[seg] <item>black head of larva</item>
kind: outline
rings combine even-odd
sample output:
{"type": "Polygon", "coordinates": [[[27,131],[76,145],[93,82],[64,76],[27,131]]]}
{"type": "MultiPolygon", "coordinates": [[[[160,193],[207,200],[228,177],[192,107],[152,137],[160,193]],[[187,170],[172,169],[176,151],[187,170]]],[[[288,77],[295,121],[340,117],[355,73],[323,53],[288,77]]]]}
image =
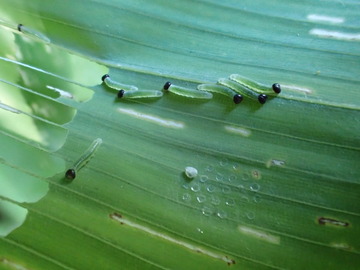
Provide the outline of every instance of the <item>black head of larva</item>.
{"type": "Polygon", "coordinates": [[[168,90],[171,85],[171,82],[167,81],[164,85],[163,88],[164,90],[168,90]]]}
{"type": "Polygon", "coordinates": [[[258,101],[262,104],[264,104],[267,100],[268,96],[267,98],[267,95],[263,94],[260,94],[258,97],[258,101]]]}
{"type": "Polygon", "coordinates": [[[76,175],[76,173],[74,169],[70,169],[66,171],[65,176],[67,179],[71,180],[75,179],[76,175]]]}
{"type": "Polygon", "coordinates": [[[235,104],[239,104],[243,99],[243,96],[239,94],[235,94],[233,97],[233,100],[235,104]]]}
{"type": "Polygon", "coordinates": [[[104,75],[103,75],[101,79],[102,79],[103,82],[106,78],[111,77],[107,74],[106,74],[104,75]]]}
{"type": "Polygon", "coordinates": [[[125,92],[122,88],[121,91],[120,89],[117,95],[118,98],[122,98],[125,92]]]}
{"type": "Polygon", "coordinates": [[[20,33],[21,31],[21,29],[23,25],[22,24],[18,24],[17,29],[20,33]]]}
{"type": "Polygon", "coordinates": [[[275,82],[272,86],[273,91],[278,94],[281,92],[281,88],[280,84],[276,83],[275,82]]]}

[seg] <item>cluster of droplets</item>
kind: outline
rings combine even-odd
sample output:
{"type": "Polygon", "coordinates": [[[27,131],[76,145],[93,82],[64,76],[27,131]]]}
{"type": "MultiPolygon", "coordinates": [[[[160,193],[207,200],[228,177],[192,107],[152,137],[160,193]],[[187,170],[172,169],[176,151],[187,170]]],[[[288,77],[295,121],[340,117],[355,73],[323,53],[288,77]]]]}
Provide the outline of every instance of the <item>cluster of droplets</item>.
{"type": "Polygon", "coordinates": [[[260,194],[258,194],[261,188],[260,183],[261,175],[260,171],[255,169],[251,170],[246,170],[239,164],[235,164],[226,159],[222,159],[216,164],[211,164],[203,166],[203,168],[198,168],[200,174],[191,181],[183,183],[183,191],[181,200],[198,208],[204,216],[214,216],[223,219],[231,219],[240,220],[244,218],[252,221],[255,217],[255,212],[252,210],[254,205],[260,203],[262,199],[260,194]]]}

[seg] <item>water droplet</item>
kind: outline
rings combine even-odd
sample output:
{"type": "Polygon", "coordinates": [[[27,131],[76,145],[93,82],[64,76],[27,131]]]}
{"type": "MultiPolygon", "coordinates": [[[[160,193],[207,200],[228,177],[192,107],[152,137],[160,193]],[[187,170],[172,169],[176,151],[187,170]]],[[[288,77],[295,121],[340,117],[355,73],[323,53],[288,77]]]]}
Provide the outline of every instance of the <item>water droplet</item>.
{"type": "Polygon", "coordinates": [[[235,203],[234,199],[230,199],[232,198],[226,200],[226,205],[230,206],[234,206],[235,204],[235,203]]]}
{"type": "Polygon", "coordinates": [[[216,188],[214,187],[216,186],[210,185],[207,186],[207,191],[210,192],[214,192],[216,188]]]}
{"type": "Polygon", "coordinates": [[[263,200],[262,199],[260,195],[255,195],[253,198],[254,202],[259,203],[263,200]]]}
{"type": "Polygon", "coordinates": [[[205,216],[209,216],[213,214],[213,210],[210,208],[206,206],[202,208],[202,212],[205,216]]]}
{"type": "Polygon", "coordinates": [[[216,196],[212,196],[211,199],[211,203],[215,205],[219,205],[220,203],[220,199],[216,196]]]}
{"type": "Polygon", "coordinates": [[[188,202],[192,199],[191,198],[190,194],[186,193],[184,193],[182,197],[183,200],[187,202],[188,202]]]}
{"type": "Polygon", "coordinates": [[[240,197],[241,201],[245,202],[249,202],[249,198],[247,196],[243,195],[240,197]]]}
{"type": "Polygon", "coordinates": [[[251,211],[247,212],[246,211],[246,215],[248,219],[253,220],[255,217],[255,213],[251,211]]]}
{"type": "Polygon", "coordinates": [[[236,169],[236,171],[240,170],[240,165],[238,164],[233,164],[233,166],[232,166],[235,171],[236,169]]]}
{"type": "Polygon", "coordinates": [[[218,209],[217,216],[222,219],[227,217],[227,213],[224,211],[220,209],[219,211],[218,209]]]}
{"type": "Polygon", "coordinates": [[[227,186],[223,186],[222,189],[223,193],[228,194],[231,192],[231,188],[227,186]]]}
{"type": "Polygon", "coordinates": [[[214,170],[213,166],[209,165],[207,166],[206,166],[205,170],[209,172],[212,172],[214,170]]]}
{"type": "Polygon", "coordinates": [[[225,178],[224,177],[222,174],[218,173],[216,175],[216,179],[217,181],[221,181],[225,178]]]}
{"type": "Polygon", "coordinates": [[[208,176],[206,175],[201,175],[200,178],[200,182],[204,183],[208,180],[208,176]]]}
{"type": "Polygon", "coordinates": [[[237,176],[235,175],[230,175],[228,179],[230,183],[231,182],[232,182],[236,180],[237,178],[237,176]]]}
{"type": "Polygon", "coordinates": [[[200,203],[202,203],[206,201],[206,197],[203,195],[198,195],[197,197],[197,201],[200,203]]]}
{"type": "Polygon", "coordinates": [[[226,166],[228,164],[228,160],[226,159],[224,159],[220,161],[220,166],[226,166]]]}
{"type": "Polygon", "coordinates": [[[203,234],[203,231],[199,228],[197,228],[197,231],[202,234],[203,234]]]}
{"type": "Polygon", "coordinates": [[[251,190],[256,192],[259,191],[260,187],[260,185],[256,183],[253,183],[250,187],[251,190]]]}
{"type": "Polygon", "coordinates": [[[241,184],[237,186],[240,192],[245,193],[245,186],[241,184]]]}
{"type": "Polygon", "coordinates": [[[247,173],[243,173],[242,178],[242,180],[246,181],[249,180],[249,174],[247,173]]]}
{"type": "Polygon", "coordinates": [[[191,190],[194,192],[198,192],[200,190],[200,186],[197,184],[193,184],[195,185],[191,186],[191,190]]]}
{"type": "Polygon", "coordinates": [[[260,171],[256,170],[253,170],[252,172],[252,176],[253,178],[259,180],[257,179],[261,179],[261,175],[260,171]]]}
{"type": "Polygon", "coordinates": [[[188,184],[184,184],[183,187],[185,189],[189,189],[189,185],[188,184]]]}

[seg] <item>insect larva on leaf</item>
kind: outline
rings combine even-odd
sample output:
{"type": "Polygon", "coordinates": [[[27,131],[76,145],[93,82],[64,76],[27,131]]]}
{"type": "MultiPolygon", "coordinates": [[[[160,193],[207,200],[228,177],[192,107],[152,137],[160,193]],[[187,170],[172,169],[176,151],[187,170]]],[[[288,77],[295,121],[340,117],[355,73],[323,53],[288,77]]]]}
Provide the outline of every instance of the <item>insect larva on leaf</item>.
{"type": "Polygon", "coordinates": [[[198,85],[197,89],[203,91],[213,92],[228,96],[228,97],[232,99],[235,104],[239,104],[243,99],[242,95],[241,95],[229,88],[221,85],[209,84],[202,84],[198,85]]]}
{"type": "Polygon", "coordinates": [[[102,76],[102,81],[109,87],[113,89],[120,90],[127,90],[131,91],[134,90],[138,90],[138,88],[136,86],[123,84],[119,82],[112,80],[108,74],[106,74],[102,76]]]}
{"type": "Polygon", "coordinates": [[[163,89],[166,91],[168,91],[178,95],[196,99],[210,99],[212,98],[212,94],[207,92],[195,90],[178,86],[171,84],[171,82],[166,82],[164,85],[163,89]]]}
{"type": "Polygon", "coordinates": [[[271,88],[263,84],[253,81],[238,74],[231,74],[229,78],[234,81],[239,83],[252,90],[258,93],[260,93],[270,95],[278,94],[281,92],[281,88],[280,84],[276,83],[273,84],[271,88]]]}
{"type": "Polygon", "coordinates": [[[21,24],[18,24],[17,29],[18,31],[23,33],[25,35],[32,38],[35,38],[42,41],[46,43],[50,43],[50,39],[46,36],[40,32],[33,29],[27,27],[21,24]]]}
{"type": "Polygon", "coordinates": [[[162,96],[164,94],[160,91],[156,90],[136,90],[124,91],[123,89],[118,92],[118,98],[130,99],[149,98],[158,98],[162,96]]]}
{"type": "Polygon", "coordinates": [[[240,94],[259,101],[259,103],[263,104],[265,103],[267,99],[267,95],[265,94],[259,94],[256,92],[243,85],[236,82],[232,80],[224,78],[220,78],[218,81],[219,84],[227,87],[232,89],[240,94]]]}
{"type": "Polygon", "coordinates": [[[92,157],[95,153],[98,148],[101,144],[102,143],[102,139],[101,138],[97,138],[97,139],[93,141],[91,145],[89,147],[83,154],[74,164],[71,168],[66,171],[65,176],[67,179],[71,180],[75,179],[77,173],[92,157]]]}

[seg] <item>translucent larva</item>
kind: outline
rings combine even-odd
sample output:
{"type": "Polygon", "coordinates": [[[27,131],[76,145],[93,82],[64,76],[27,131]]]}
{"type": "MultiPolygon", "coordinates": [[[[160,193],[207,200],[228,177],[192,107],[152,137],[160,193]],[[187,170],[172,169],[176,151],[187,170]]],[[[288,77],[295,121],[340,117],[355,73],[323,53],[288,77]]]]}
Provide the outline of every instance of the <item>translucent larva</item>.
{"type": "Polygon", "coordinates": [[[212,98],[212,94],[207,92],[195,90],[178,86],[174,85],[169,82],[166,82],[164,85],[163,89],[167,91],[171,92],[178,95],[196,99],[210,99],[212,98]]]}
{"type": "Polygon", "coordinates": [[[239,104],[243,99],[242,95],[241,95],[229,88],[221,85],[207,84],[200,84],[202,85],[198,85],[197,89],[202,91],[206,91],[218,93],[225,95],[231,98],[235,104],[239,104]]]}
{"type": "Polygon", "coordinates": [[[40,32],[33,29],[27,27],[21,24],[18,24],[17,29],[18,31],[23,33],[25,35],[31,37],[29,38],[34,38],[42,41],[46,43],[50,43],[50,39],[46,36],[40,32]]]}
{"type": "Polygon", "coordinates": [[[129,91],[138,90],[138,88],[136,86],[123,84],[119,82],[112,80],[108,74],[106,74],[102,76],[102,81],[109,87],[116,90],[127,90],[129,91]]]}
{"type": "Polygon", "coordinates": [[[250,89],[258,93],[267,94],[269,95],[278,94],[282,91],[281,90],[280,84],[276,83],[273,84],[271,88],[267,86],[251,80],[242,76],[238,74],[232,74],[231,76],[230,74],[230,79],[241,84],[250,89]]]}
{"type": "Polygon", "coordinates": [[[263,104],[265,103],[267,99],[267,95],[265,94],[260,94],[241,84],[233,80],[228,79],[224,78],[220,78],[218,81],[219,84],[227,87],[232,89],[238,93],[240,94],[259,101],[259,103],[263,104]]]}
{"type": "Polygon", "coordinates": [[[68,169],[65,174],[65,177],[70,180],[76,179],[75,178],[77,173],[93,156],[102,142],[102,140],[101,138],[97,138],[97,139],[93,141],[91,145],[89,147],[83,154],[75,163],[72,168],[68,169]]]}
{"type": "Polygon", "coordinates": [[[138,90],[124,91],[123,89],[118,92],[118,98],[131,99],[150,98],[158,98],[162,96],[164,94],[160,91],[156,90],[138,90]]]}

